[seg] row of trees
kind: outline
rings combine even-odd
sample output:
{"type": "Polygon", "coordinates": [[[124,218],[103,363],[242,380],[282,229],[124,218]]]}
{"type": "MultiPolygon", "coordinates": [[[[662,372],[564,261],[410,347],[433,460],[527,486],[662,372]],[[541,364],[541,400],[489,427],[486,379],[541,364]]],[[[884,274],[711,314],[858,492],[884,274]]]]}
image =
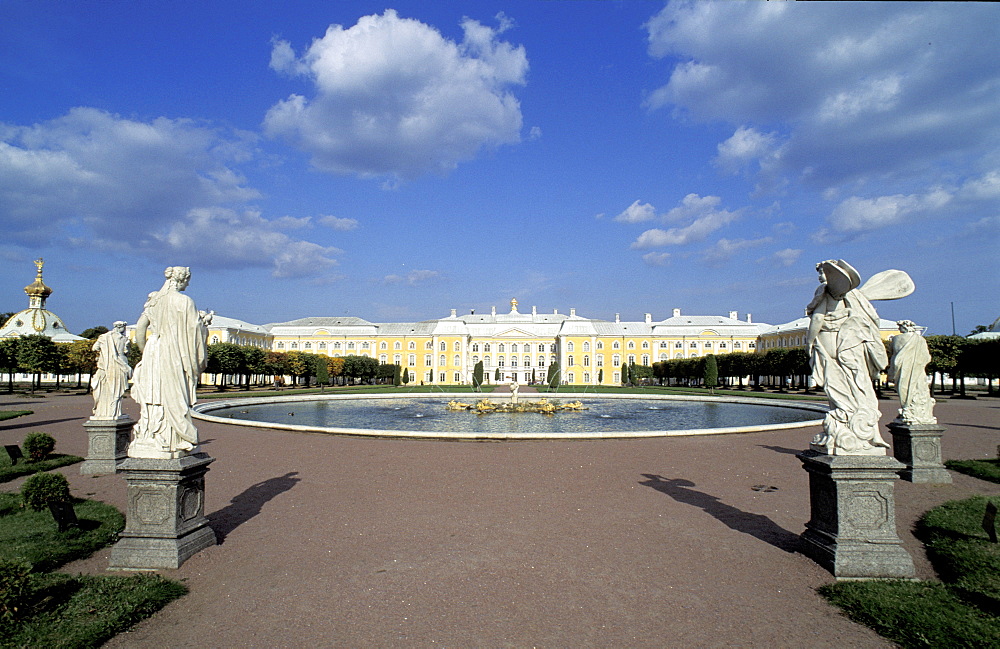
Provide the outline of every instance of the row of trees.
{"type": "MultiPolygon", "coordinates": [[[[397,385],[409,383],[409,370],[398,365],[378,363],[375,359],[363,356],[329,357],[296,351],[278,352],[228,343],[217,343],[208,346],[208,373],[214,375],[214,383],[222,389],[227,385],[269,384],[291,375],[295,383],[309,385],[314,378],[318,384],[391,383],[397,385]]],[[[31,389],[40,385],[42,373],[55,374],[57,387],[61,378],[75,375],[78,388],[84,377],[96,371],[96,357],[92,339],[57,344],[45,336],[38,334],[0,340],[0,371],[7,374],[8,391],[13,391],[14,373],[32,374],[31,389]]],[[[805,388],[810,372],[808,354],[804,348],[775,348],[763,353],[728,353],[714,356],[719,384],[743,387],[746,376],[755,385],[785,386],[789,377],[799,388],[805,388]]],[[[964,390],[964,377],[987,378],[992,393],[992,380],[1000,376],[1000,339],[972,340],[958,336],[927,336],[926,340],[931,354],[927,373],[951,375],[953,391],[964,390]]],[[[625,363],[621,368],[621,382],[627,386],[656,380],[661,385],[696,385],[704,383],[706,357],[657,361],[652,367],[625,363]]],[[[551,364],[543,380],[554,388],[560,383],[559,364],[551,364]]],[[[474,385],[483,385],[483,369],[481,361],[474,369],[472,378],[474,385]]],[[[133,368],[140,358],[138,348],[129,342],[129,360],[133,368]]],[[[102,327],[87,331],[95,338],[104,332],[102,327]]],[[[503,378],[498,367],[494,380],[499,383],[503,378]]],[[[602,369],[597,382],[604,383],[602,369]]]]}

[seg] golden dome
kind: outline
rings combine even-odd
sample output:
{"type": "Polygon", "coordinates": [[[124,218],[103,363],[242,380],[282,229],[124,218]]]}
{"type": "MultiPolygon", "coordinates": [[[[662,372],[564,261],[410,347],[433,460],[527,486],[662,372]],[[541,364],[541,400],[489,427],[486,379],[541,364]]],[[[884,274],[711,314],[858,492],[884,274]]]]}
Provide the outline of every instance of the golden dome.
{"type": "Polygon", "coordinates": [[[37,298],[43,300],[47,298],[52,293],[52,289],[44,284],[42,277],[42,270],[44,263],[44,259],[40,258],[34,261],[37,268],[37,274],[34,282],[24,288],[25,292],[30,298],[37,298]]]}

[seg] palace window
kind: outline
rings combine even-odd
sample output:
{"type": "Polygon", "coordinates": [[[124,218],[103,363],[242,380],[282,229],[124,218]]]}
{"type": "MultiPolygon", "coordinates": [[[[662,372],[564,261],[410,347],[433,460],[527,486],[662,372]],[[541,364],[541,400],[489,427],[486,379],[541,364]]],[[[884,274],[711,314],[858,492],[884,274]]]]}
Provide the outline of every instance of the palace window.
{"type": "Polygon", "coordinates": [[[473,343],[472,346],[472,352],[478,352],[479,350],[479,344],[477,343],[473,343]]]}
{"type": "Polygon", "coordinates": [[[616,341],[613,342],[612,348],[615,350],[621,349],[620,348],[620,342],[616,340],[616,341]]]}
{"type": "Polygon", "coordinates": [[[387,362],[387,355],[385,354],[380,354],[379,358],[379,362],[382,364],[386,364],[387,362]]]}
{"type": "Polygon", "coordinates": [[[498,358],[497,363],[498,367],[504,367],[505,365],[505,357],[501,356],[499,357],[498,358]]]}
{"type": "Polygon", "coordinates": [[[523,358],[523,364],[526,368],[530,366],[530,356],[525,355],[523,358]]]}
{"type": "Polygon", "coordinates": [[[445,341],[441,341],[440,344],[440,350],[442,351],[446,351],[447,349],[447,344],[445,341]]]}
{"type": "Polygon", "coordinates": [[[628,344],[628,349],[633,350],[631,349],[635,349],[635,345],[634,341],[629,341],[628,344]]]}
{"type": "Polygon", "coordinates": [[[757,348],[755,342],[749,342],[748,344],[748,348],[753,349],[757,348]]]}
{"type": "Polygon", "coordinates": [[[603,367],[604,358],[603,355],[600,355],[596,357],[596,366],[599,367],[603,367]]]}
{"type": "Polygon", "coordinates": [[[589,355],[585,355],[583,358],[583,366],[588,367],[590,366],[590,359],[589,355]]]}
{"type": "Polygon", "coordinates": [[[704,344],[705,348],[712,348],[712,342],[710,341],[706,341],[704,344]]]}
{"type": "Polygon", "coordinates": [[[416,355],[414,354],[409,354],[408,357],[408,365],[411,366],[415,366],[416,364],[416,355]]]}
{"type": "Polygon", "coordinates": [[[665,341],[661,341],[659,345],[660,349],[664,349],[668,347],[668,343],[665,341]]]}
{"type": "Polygon", "coordinates": [[[455,341],[453,345],[453,350],[456,351],[460,351],[461,347],[460,343],[459,341],[455,341]]]}
{"type": "Polygon", "coordinates": [[[283,349],[284,347],[284,343],[282,342],[278,342],[277,344],[277,348],[279,349],[283,349]]]}
{"type": "Polygon", "coordinates": [[[575,380],[575,374],[571,372],[567,374],[567,382],[572,384],[575,380]]]}
{"type": "Polygon", "coordinates": [[[620,383],[621,381],[621,376],[620,372],[617,371],[613,373],[613,382],[616,383],[620,383]]]}
{"type": "Polygon", "coordinates": [[[518,365],[518,360],[517,356],[512,356],[511,359],[511,366],[513,367],[517,367],[518,365]]]}
{"type": "Polygon", "coordinates": [[[649,366],[649,362],[650,358],[648,354],[643,354],[642,357],[642,365],[647,366],[649,366]]]}
{"type": "Polygon", "coordinates": [[[501,342],[498,346],[498,351],[500,352],[504,352],[505,350],[505,345],[502,343],[501,342]]]}
{"type": "Polygon", "coordinates": [[[347,343],[347,349],[351,349],[351,350],[355,349],[355,344],[353,341],[347,343]]]}
{"type": "Polygon", "coordinates": [[[433,362],[432,359],[432,355],[428,354],[427,353],[424,357],[424,365],[427,366],[431,366],[433,362]]]}
{"type": "Polygon", "coordinates": [[[568,366],[572,366],[575,364],[574,361],[574,357],[573,355],[569,355],[568,358],[568,366]]]}
{"type": "Polygon", "coordinates": [[[478,364],[479,360],[479,358],[476,354],[472,357],[472,361],[473,365],[478,364]]]}
{"type": "Polygon", "coordinates": [[[741,349],[741,342],[734,342],[734,349],[741,349]]]}
{"type": "Polygon", "coordinates": [[[416,344],[414,341],[410,341],[408,345],[408,349],[411,350],[415,350],[416,348],[416,344]]]}
{"type": "Polygon", "coordinates": [[[538,347],[538,352],[544,352],[545,350],[545,345],[543,344],[539,344],[538,347]]]}
{"type": "Polygon", "coordinates": [[[461,366],[461,360],[460,355],[455,354],[453,361],[453,365],[456,366],[461,366]]]}
{"type": "Polygon", "coordinates": [[[635,364],[635,362],[636,358],[634,354],[629,354],[628,357],[628,363],[631,365],[635,364]]]}
{"type": "Polygon", "coordinates": [[[485,343],[484,346],[484,352],[490,352],[490,343],[485,343]]]}
{"type": "Polygon", "coordinates": [[[212,343],[215,344],[219,343],[220,341],[218,336],[213,336],[212,339],[212,343]]]}
{"type": "Polygon", "coordinates": [[[293,349],[297,349],[298,345],[297,342],[292,342],[291,344],[291,348],[293,349]]]}
{"type": "Polygon", "coordinates": [[[429,340],[425,342],[425,349],[428,350],[433,350],[433,342],[429,340]]]}
{"type": "Polygon", "coordinates": [[[385,341],[381,341],[380,345],[380,349],[382,350],[386,350],[388,347],[387,342],[385,341]]]}
{"type": "Polygon", "coordinates": [[[454,375],[454,383],[456,383],[456,384],[461,382],[461,376],[459,372],[455,372],[454,375]]]}
{"type": "Polygon", "coordinates": [[[678,341],[679,342],[675,342],[675,349],[682,349],[683,347],[683,346],[682,342],[678,341]]]}
{"type": "Polygon", "coordinates": [[[319,345],[319,349],[327,349],[327,343],[325,342],[320,342],[319,345]]]}
{"type": "Polygon", "coordinates": [[[604,346],[603,341],[598,341],[597,344],[596,349],[599,350],[603,350],[604,348],[604,346]]]}
{"type": "Polygon", "coordinates": [[[446,373],[444,372],[440,372],[439,375],[439,382],[444,383],[446,380],[446,373]]]}
{"type": "Polygon", "coordinates": [[[590,374],[585,372],[583,375],[583,379],[584,383],[590,383],[591,379],[590,374]]]}
{"type": "Polygon", "coordinates": [[[540,355],[538,358],[538,363],[536,364],[540,367],[544,367],[545,365],[545,357],[540,355]]]}
{"type": "Polygon", "coordinates": [[[727,344],[724,342],[720,342],[719,348],[722,349],[723,349],[727,348],[727,344]]]}
{"type": "Polygon", "coordinates": [[[621,357],[619,354],[615,354],[614,356],[613,354],[613,365],[617,367],[620,366],[621,362],[621,357]]]}
{"type": "Polygon", "coordinates": [[[397,365],[401,364],[401,354],[394,354],[393,360],[394,364],[398,364],[397,365]]]}
{"type": "Polygon", "coordinates": [[[556,347],[555,343],[551,343],[549,346],[549,352],[551,353],[555,353],[556,349],[556,347]]]}
{"type": "Polygon", "coordinates": [[[363,342],[362,345],[362,349],[366,350],[370,349],[370,345],[369,342],[363,342]]]}
{"type": "Polygon", "coordinates": [[[590,343],[585,341],[583,344],[583,351],[585,352],[589,352],[590,350],[590,343]]]}
{"type": "Polygon", "coordinates": [[[519,352],[518,345],[515,343],[511,345],[511,351],[514,352],[519,352]]]}
{"type": "Polygon", "coordinates": [[[664,361],[668,360],[668,354],[665,352],[661,352],[659,358],[660,361],[664,361]]]}
{"type": "Polygon", "coordinates": [[[574,350],[574,343],[571,341],[569,341],[566,346],[566,351],[569,352],[573,352],[574,350]]]}
{"type": "Polygon", "coordinates": [[[439,364],[440,366],[444,366],[447,364],[446,360],[446,356],[442,353],[439,357],[439,364]]]}
{"type": "Polygon", "coordinates": [[[487,354],[484,358],[484,365],[486,366],[490,366],[491,364],[491,357],[487,354]]]}
{"type": "Polygon", "coordinates": [[[401,350],[401,342],[397,341],[394,344],[394,350],[401,350]]]}
{"type": "Polygon", "coordinates": [[[642,349],[649,349],[650,346],[648,341],[643,341],[642,344],[642,349]]]}
{"type": "Polygon", "coordinates": [[[697,342],[691,342],[690,344],[690,348],[695,349],[698,347],[697,342]]]}

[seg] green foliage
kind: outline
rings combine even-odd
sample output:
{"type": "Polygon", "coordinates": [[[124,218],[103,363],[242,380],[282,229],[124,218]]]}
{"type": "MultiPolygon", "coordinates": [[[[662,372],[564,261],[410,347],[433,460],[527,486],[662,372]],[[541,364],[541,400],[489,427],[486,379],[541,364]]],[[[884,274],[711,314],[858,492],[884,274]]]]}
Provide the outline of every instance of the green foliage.
{"type": "Polygon", "coordinates": [[[484,377],[484,365],[483,361],[478,361],[474,367],[472,380],[474,389],[478,390],[481,389],[484,377]]]}
{"type": "Polygon", "coordinates": [[[22,476],[46,471],[80,462],[85,458],[77,456],[57,454],[52,454],[48,459],[38,462],[28,462],[22,461],[15,465],[11,464],[9,457],[5,454],[0,456],[0,482],[6,482],[22,476]]]}
{"type": "Polygon", "coordinates": [[[153,614],[188,591],[185,586],[157,575],[107,576],[70,575],[54,573],[45,575],[33,575],[31,598],[35,615],[13,626],[1,641],[0,647],[52,647],[97,648],[114,636],[153,614]]]}
{"type": "Polygon", "coordinates": [[[101,335],[108,332],[109,330],[106,326],[100,325],[99,326],[86,329],[80,334],[83,338],[91,340],[95,340],[101,335]]]}
{"type": "Polygon", "coordinates": [[[329,368],[326,357],[322,356],[314,356],[314,371],[317,384],[323,386],[329,384],[330,380],[329,368]]]}
{"type": "Polygon", "coordinates": [[[949,469],[956,471],[984,480],[992,482],[1000,483],[1000,459],[989,459],[985,460],[950,460],[945,462],[945,466],[949,469]]]}
{"type": "Polygon", "coordinates": [[[32,373],[38,373],[58,370],[61,358],[56,343],[46,336],[39,334],[20,336],[20,343],[17,349],[17,361],[20,369],[32,373]]]}
{"type": "Polygon", "coordinates": [[[0,410],[0,421],[16,418],[22,416],[33,414],[33,411],[6,411],[0,410]]]}
{"type": "Polygon", "coordinates": [[[22,506],[22,497],[15,493],[0,493],[0,560],[28,562],[35,571],[52,570],[70,561],[86,557],[95,551],[112,543],[124,526],[124,517],[116,508],[101,502],[90,500],[78,500],[73,504],[81,526],[59,533],[50,513],[46,511],[37,512],[22,506]]]}
{"type": "Polygon", "coordinates": [[[630,374],[629,367],[627,363],[622,363],[620,370],[621,376],[621,381],[622,385],[626,386],[631,384],[631,379],[630,374]]]}
{"type": "Polygon", "coordinates": [[[27,456],[29,462],[36,462],[44,460],[55,450],[56,442],[52,436],[42,432],[33,432],[26,436],[22,445],[22,450],[27,456]]]}
{"type": "Polygon", "coordinates": [[[820,593],[842,609],[850,619],[870,627],[883,636],[899,644],[906,649],[940,647],[973,649],[1000,645],[1000,620],[967,605],[942,583],[887,580],[846,581],[820,587],[820,593]]]}
{"type": "Polygon", "coordinates": [[[30,592],[30,578],[31,566],[25,562],[0,559],[0,623],[6,625],[11,623],[24,615],[27,601],[27,597],[30,592]]]}
{"type": "Polygon", "coordinates": [[[560,385],[560,372],[559,363],[553,362],[548,366],[547,377],[547,383],[550,389],[554,390],[560,385]]]}
{"type": "Polygon", "coordinates": [[[703,373],[703,380],[706,387],[713,389],[718,386],[718,364],[715,356],[709,353],[705,358],[703,373]]]}
{"type": "Polygon", "coordinates": [[[49,503],[70,501],[70,491],[68,481],[64,475],[57,473],[41,472],[33,475],[24,482],[21,489],[21,495],[25,506],[35,511],[40,511],[47,507],[49,503]]]}

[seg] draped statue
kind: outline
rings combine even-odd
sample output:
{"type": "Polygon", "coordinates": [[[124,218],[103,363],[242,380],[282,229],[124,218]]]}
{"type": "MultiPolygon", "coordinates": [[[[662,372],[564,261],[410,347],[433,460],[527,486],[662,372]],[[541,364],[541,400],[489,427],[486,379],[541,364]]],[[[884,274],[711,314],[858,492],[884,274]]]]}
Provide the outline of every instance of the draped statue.
{"type": "Polygon", "coordinates": [[[134,429],[134,438],[129,447],[129,456],[144,458],[176,458],[198,450],[198,432],[192,421],[190,411],[196,400],[196,387],[207,362],[207,326],[211,321],[213,312],[198,312],[190,297],[183,294],[190,280],[190,269],[186,267],[170,267],[165,270],[166,281],[160,290],[150,293],[136,327],[135,341],[142,351],[142,358],[135,368],[132,396],[140,407],[140,417],[134,429]]]}
{"type": "Polygon", "coordinates": [[[908,320],[897,321],[901,333],[891,340],[893,352],[888,374],[896,386],[900,397],[901,405],[896,421],[905,424],[936,424],[937,420],[933,415],[934,400],[931,395],[927,379],[926,367],[931,358],[927,343],[914,323],[908,320]]]}
{"type": "Polygon", "coordinates": [[[94,375],[93,395],[95,403],[91,419],[118,419],[124,417],[121,404],[124,394],[128,388],[128,381],[132,374],[132,369],[128,362],[127,353],[128,341],[124,333],[127,322],[115,321],[112,330],[100,335],[94,344],[92,349],[97,352],[97,369],[94,375]]]}
{"type": "Polygon", "coordinates": [[[888,446],[879,434],[878,425],[880,415],[873,381],[890,363],[880,335],[879,318],[870,300],[902,298],[912,292],[914,285],[906,273],[896,270],[885,271],[874,276],[859,290],[860,276],[852,266],[843,260],[827,260],[817,264],[820,284],[805,311],[810,320],[807,341],[813,380],[817,386],[823,388],[830,402],[830,409],[824,420],[824,430],[811,442],[814,449],[830,455],[884,455],[888,446]]]}

